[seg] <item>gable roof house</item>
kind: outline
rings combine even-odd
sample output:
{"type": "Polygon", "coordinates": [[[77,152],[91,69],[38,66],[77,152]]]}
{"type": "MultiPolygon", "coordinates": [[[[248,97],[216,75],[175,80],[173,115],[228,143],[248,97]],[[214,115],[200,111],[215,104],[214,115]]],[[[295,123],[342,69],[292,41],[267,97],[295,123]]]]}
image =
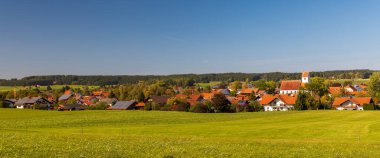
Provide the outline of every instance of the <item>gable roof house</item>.
{"type": "Polygon", "coordinates": [[[213,94],[217,93],[221,93],[227,96],[230,95],[230,91],[227,89],[215,89],[211,91],[213,92],[211,93],[215,93],[213,94]]]}
{"type": "Polygon", "coordinates": [[[20,99],[16,102],[15,103],[17,109],[31,108],[44,109],[50,109],[52,103],[48,100],[42,97],[25,97],[21,99],[20,99]]]}
{"type": "Polygon", "coordinates": [[[259,90],[258,88],[244,88],[246,89],[242,89],[238,94],[249,96],[253,93],[256,94],[260,91],[259,90]]]}
{"type": "Polygon", "coordinates": [[[198,103],[202,103],[204,100],[203,96],[199,94],[192,94],[191,96],[190,94],[187,100],[188,103],[192,106],[196,105],[198,103]]]}
{"type": "Polygon", "coordinates": [[[15,104],[17,101],[16,99],[4,99],[3,102],[5,103],[5,107],[12,108],[13,108],[15,104]]]}
{"type": "Polygon", "coordinates": [[[163,105],[167,104],[167,100],[171,97],[167,96],[150,96],[148,99],[148,101],[154,103],[158,105],[163,105]]]}
{"type": "Polygon", "coordinates": [[[338,95],[342,92],[342,88],[340,87],[329,87],[328,92],[330,93],[328,94],[334,95],[338,95]]]}
{"type": "Polygon", "coordinates": [[[66,90],[63,95],[58,98],[58,101],[66,101],[75,95],[70,91],[72,90],[66,90]]]}
{"type": "Polygon", "coordinates": [[[92,91],[92,96],[94,96],[99,99],[108,98],[110,94],[109,92],[99,91],[94,91],[93,93],[92,91]]]}
{"type": "Polygon", "coordinates": [[[338,110],[364,110],[362,105],[374,103],[373,99],[370,97],[358,97],[354,98],[350,97],[342,97],[340,98],[335,98],[334,103],[333,101],[332,107],[336,108],[338,110]]]}
{"type": "Polygon", "coordinates": [[[286,111],[294,109],[294,106],[296,102],[297,98],[298,97],[293,95],[279,94],[273,95],[265,94],[267,95],[263,95],[262,99],[260,102],[260,103],[264,108],[265,111],[286,111]]]}
{"type": "Polygon", "coordinates": [[[116,104],[108,108],[108,110],[134,110],[137,103],[136,101],[120,101],[116,102],[116,104]]]}
{"type": "Polygon", "coordinates": [[[94,96],[83,96],[78,102],[85,105],[93,105],[96,101],[100,100],[94,96]]]}

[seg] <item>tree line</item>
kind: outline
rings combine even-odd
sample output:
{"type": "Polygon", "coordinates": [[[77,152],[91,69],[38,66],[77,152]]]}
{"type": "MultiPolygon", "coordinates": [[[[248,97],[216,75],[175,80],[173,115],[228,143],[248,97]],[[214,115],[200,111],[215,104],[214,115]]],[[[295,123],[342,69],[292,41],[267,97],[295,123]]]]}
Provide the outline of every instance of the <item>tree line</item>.
{"type": "MultiPolygon", "coordinates": [[[[222,73],[200,74],[187,74],[165,75],[131,75],[109,76],[87,76],[65,75],[34,76],[25,77],[20,79],[0,79],[0,86],[24,86],[39,85],[43,86],[52,85],[96,85],[100,86],[109,85],[134,84],[143,81],[149,84],[154,83],[159,80],[178,86],[191,86],[195,83],[207,83],[211,81],[225,81],[229,82],[238,81],[246,81],[244,80],[255,81],[261,80],[268,81],[274,81],[287,80],[300,79],[300,73],[270,72],[272,73],[222,73]]],[[[335,71],[311,72],[311,77],[322,77],[328,79],[342,79],[369,78],[374,71],[370,70],[337,70],[335,71]]]]}

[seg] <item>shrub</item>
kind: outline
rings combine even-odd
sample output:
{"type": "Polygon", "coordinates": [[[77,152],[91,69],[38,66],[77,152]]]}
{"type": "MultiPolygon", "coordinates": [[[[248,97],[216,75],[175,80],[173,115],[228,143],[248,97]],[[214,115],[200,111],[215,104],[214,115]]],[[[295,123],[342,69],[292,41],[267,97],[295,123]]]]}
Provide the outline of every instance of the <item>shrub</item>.
{"type": "MultiPolygon", "coordinates": [[[[231,110],[230,104],[231,104],[225,96],[226,95],[220,94],[222,93],[218,93],[216,94],[215,94],[211,100],[212,100],[213,107],[214,107],[216,112],[230,112],[231,110]]],[[[233,108],[235,108],[235,111],[236,109],[235,105],[233,108]]]]}
{"type": "Polygon", "coordinates": [[[190,107],[190,112],[199,113],[207,113],[209,111],[208,106],[205,106],[207,105],[201,103],[197,103],[196,105],[190,107]]]}
{"type": "Polygon", "coordinates": [[[145,110],[149,111],[152,110],[152,103],[151,102],[147,102],[144,107],[144,111],[145,110]]]}
{"type": "Polygon", "coordinates": [[[263,111],[263,109],[264,111],[263,106],[261,106],[259,102],[255,101],[251,102],[250,102],[247,108],[248,111],[251,112],[256,112],[263,111]]]}
{"type": "Polygon", "coordinates": [[[165,106],[161,106],[160,109],[162,111],[171,111],[172,107],[171,105],[163,105],[165,106]]]}
{"type": "Polygon", "coordinates": [[[374,104],[364,104],[363,107],[364,110],[375,110],[375,108],[374,104]]]}
{"type": "Polygon", "coordinates": [[[51,104],[49,108],[47,104],[35,104],[34,107],[34,109],[45,110],[49,110],[47,109],[51,108],[51,104]]]}
{"type": "Polygon", "coordinates": [[[172,110],[175,111],[189,111],[190,105],[187,103],[180,103],[182,104],[177,104],[172,106],[172,110]]]}
{"type": "Polygon", "coordinates": [[[228,112],[233,113],[237,112],[237,106],[239,106],[235,104],[231,104],[230,106],[229,104],[229,108],[228,112]]]}
{"type": "Polygon", "coordinates": [[[103,102],[99,102],[94,105],[88,107],[88,110],[104,110],[108,108],[108,107],[107,103],[103,102]]]}

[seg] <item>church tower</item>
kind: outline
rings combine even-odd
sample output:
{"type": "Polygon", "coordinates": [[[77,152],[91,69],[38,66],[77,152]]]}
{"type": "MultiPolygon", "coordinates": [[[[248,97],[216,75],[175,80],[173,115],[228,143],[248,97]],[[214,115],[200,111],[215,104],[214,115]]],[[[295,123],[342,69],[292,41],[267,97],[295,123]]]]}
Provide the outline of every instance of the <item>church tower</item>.
{"type": "Polygon", "coordinates": [[[308,71],[304,71],[303,73],[302,71],[302,83],[309,83],[310,81],[310,76],[308,71]]]}

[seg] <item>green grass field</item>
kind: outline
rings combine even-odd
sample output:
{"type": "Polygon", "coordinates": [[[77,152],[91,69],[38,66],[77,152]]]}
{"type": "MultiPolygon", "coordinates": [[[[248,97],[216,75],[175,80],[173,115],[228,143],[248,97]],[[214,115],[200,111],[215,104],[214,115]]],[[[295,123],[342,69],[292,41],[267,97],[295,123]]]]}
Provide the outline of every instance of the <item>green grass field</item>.
{"type": "MultiPolygon", "coordinates": [[[[15,89],[17,90],[29,88],[30,87],[16,86],[0,86],[0,92],[3,91],[13,91],[15,89]]],[[[54,90],[56,89],[60,89],[66,85],[53,85],[50,87],[54,90]]],[[[79,88],[83,89],[83,85],[67,85],[74,89],[79,88]]],[[[44,91],[47,89],[47,86],[41,86],[40,85],[39,90],[44,91]]],[[[90,88],[88,89],[92,89],[99,88],[99,86],[87,86],[90,88]]],[[[34,88],[33,86],[32,88],[34,88]]]]}
{"type": "Polygon", "coordinates": [[[359,84],[363,83],[367,84],[369,81],[369,79],[338,79],[334,80],[329,80],[335,83],[340,83],[342,84],[346,81],[350,81],[354,84],[359,84]]]}
{"type": "Polygon", "coordinates": [[[201,114],[180,112],[138,111],[74,111],[70,112],[0,109],[0,157],[380,157],[380,113],[376,111],[314,111],[292,112],[269,112],[222,114],[201,114]]]}
{"type": "Polygon", "coordinates": [[[197,86],[205,88],[205,87],[210,86],[210,87],[213,86],[217,85],[221,83],[220,81],[212,81],[208,83],[196,83],[197,86]]]}

